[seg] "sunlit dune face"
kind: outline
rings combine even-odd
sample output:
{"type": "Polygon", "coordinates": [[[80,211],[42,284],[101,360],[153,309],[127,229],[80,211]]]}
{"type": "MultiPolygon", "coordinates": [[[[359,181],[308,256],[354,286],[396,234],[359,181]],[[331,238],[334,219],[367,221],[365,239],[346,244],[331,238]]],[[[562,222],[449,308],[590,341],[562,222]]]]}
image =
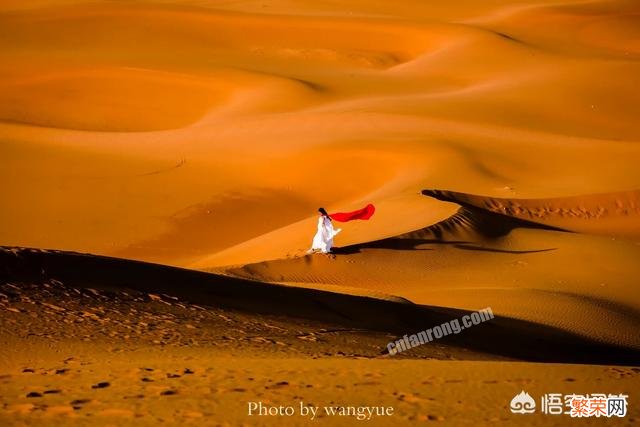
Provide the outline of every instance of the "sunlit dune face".
{"type": "Polygon", "coordinates": [[[0,83],[0,121],[54,128],[101,131],[147,131],[179,128],[195,123],[207,113],[220,107],[223,112],[284,111],[312,104],[326,88],[323,83],[299,78],[298,75],[325,70],[385,70],[406,62],[442,40],[418,29],[383,21],[347,20],[250,15],[200,10],[185,10],[168,7],[133,7],[126,9],[114,6],[95,5],[15,12],[0,16],[0,44],[10,76],[0,83]],[[15,71],[22,66],[29,68],[25,75],[15,71]]]}
{"type": "Polygon", "coordinates": [[[21,13],[4,17],[2,34],[7,51],[41,50],[46,47],[51,54],[67,53],[72,49],[75,55],[85,54],[95,59],[136,62],[143,61],[161,62],[168,65],[196,63],[200,66],[231,64],[242,67],[248,61],[262,61],[262,68],[293,61],[308,67],[314,64],[327,67],[344,66],[363,68],[384,69],[409,60],[423,52],[434,43],[433,36],[423,32],[416,27],[399,25],[384,20],[338,19],[241,14],[202,10],[182,10],[169,7],[147,7],[133,6],[127,9],[111,6],[77,6],[55,10],[45,14],[39,11],[21,13]]]}
{"type": "Polygon", "coordinates": [[[491,22],[492,26],[502,29],[515,37],[552,51],[560,51],[567,56],[612,56],[625,59],[636,59],[640,53],[640,16],[634,6],[634,2],[586,2],[582,4],[562,4],[545,8],[527,8],[500,17],[491,22]],[[560,38],[555,35],[558,30],[564,35],[560,38]]]}
{"type": "MultiPolygon", "coordinates": [[[[562,415],[510,415],[509,401],[523,390],[542,403],[544,393],[623,393],[629,396],[628,424],[639,419],[640,372],[636,369],[640,347],[640,0],[0,0],[0,424],[75,425],[80,418],[92,425],[268,424],[301,425],[303,417],[247,417],[248,399],[274,404],[395,405],[395,417],[375,420],[373,425],[405,425],[438,420],[444,425],[486,424],[540,426],[562,415]],[[494,310],[493,322],[395,356],[387,354],[389,340],[484,307],[494,310]],[[329,214],[359,210],[372,203],[376,213],[366,220],[332,221],[339,230],[330,254],[310,253],[322,205],[329,214]]],[[[329,424],[353,424],[345,417],[328,419],[329,424]]]]}
{"type": "Polygon", "coordinates": [[[105,69],[55,74],[51,76],[27,78],[17,82],[6,80],[1,83],[0,120],[17,123],[48,127],[100,131],[144,131],[175,128],[184,126],[195,121],[207,111],[226,99],[228,94],[212,85],[192,79],[150,71],[131,69],[105,69]]]}
{"type": "Polygon", "coordinates": [[[90,251],[172,264],[209,266],[252,261],[296,253],[307,245],[318,205],[330,210],[351,210],[371,202],[380,208],[371,223],[348,225],[338,239],[343,244],[380,239],[429,225],[449,212],[436,201],[426,202],[419,192],[426,187],[499,197],[543,198],[633,189],[638,181],[639,108],[637,45],[637,6],[628,1],[574,2],[561,5],[545,0],[521,4],[505,0],[462,0],[450,3],[409,0],[398,3],[379,0],[238,2],[200,1],[80,2],[72,0],[7,1],[0,6],[0,158],[6,159],[0,180],[13,183],[5,192],[12,208],[0,210],[0,243],[90,251]]]}

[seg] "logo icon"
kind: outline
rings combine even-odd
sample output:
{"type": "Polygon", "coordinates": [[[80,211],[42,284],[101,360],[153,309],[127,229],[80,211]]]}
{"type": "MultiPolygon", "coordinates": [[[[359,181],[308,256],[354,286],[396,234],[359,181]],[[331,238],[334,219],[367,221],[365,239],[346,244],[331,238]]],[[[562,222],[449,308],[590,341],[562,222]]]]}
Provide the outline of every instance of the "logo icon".
{"type": "Polygon", "coordinates": [[[512,413],[524,414],[535,413],[536,404],[533,398],[526,392],[523,390],[513,398],[510,403],[510,408],[512,413]]]}

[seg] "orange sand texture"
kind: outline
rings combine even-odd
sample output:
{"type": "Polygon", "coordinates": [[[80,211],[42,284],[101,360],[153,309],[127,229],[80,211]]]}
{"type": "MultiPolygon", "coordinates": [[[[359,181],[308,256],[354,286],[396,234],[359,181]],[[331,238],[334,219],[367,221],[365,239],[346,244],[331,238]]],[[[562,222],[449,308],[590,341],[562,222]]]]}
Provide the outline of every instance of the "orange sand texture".
{"type": "MultiPolygon", "coordinates": [[[[640,166],[640,3],[636,0],[287,1],[145,0],[135,1],[3,0],[0,5],[0,236],[2,272],[0,343],[7,353],[0,362],[0,425],[185,423],[204,425],[303,424],[300,419],[254,419],[245,414],[248,399],[282,404],[298,402],[393,405],[397,415],[370,424],[440,422],[456,425],[497,424],[562,425],[568,417],[511,415],[507,404],[517,392],[629,393],[629,415],[615,423],[633,426],[640,418],[640,166]],[[395,358],[383,353],[388,340],[438,324],[429,322],[489,306],[494,310],[496,325],[395,358]],[[343,224],[334,256],[307,255],[320,205],[333,212],[357,209],[370,202],[378,209],[371,220],[343,224]],[[148,312],[153,324],[171,321],[161,329],[127,329],[141,320],[136,312],[148,312]],[[209,274],[104,258],[98,256],[150,262],[209,274]],[[25,396],[36,389],[59,391],[32,398],[25,396]],[[90,388],[108,376],[109,387],[90,388]]],[[[319,420],[326,425],[359,423],[352,419],[319,420]]]]}

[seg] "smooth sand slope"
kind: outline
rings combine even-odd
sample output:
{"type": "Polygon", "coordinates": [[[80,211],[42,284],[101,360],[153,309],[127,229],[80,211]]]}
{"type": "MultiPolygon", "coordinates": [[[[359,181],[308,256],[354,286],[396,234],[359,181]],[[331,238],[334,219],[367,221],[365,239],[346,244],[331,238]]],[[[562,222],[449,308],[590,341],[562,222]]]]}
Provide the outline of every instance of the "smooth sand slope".
{"type": "MultiPolygon", "coordinates": [[[[139,2],[134,5],[112,2],[49,1],[4,3],[0,7],[0,146],[3,163],[0,178],[9,183],[0,216],[2,244],[79,250],[185,266],[297,222],[305,221],[262,250],[277,258],[303,248],[313,228],[313,214],[318,206],[347,210],[372,201],[381,207],[375,226],[344,233],[345,244],[374,240],[427,226],[450,215],[416,196],[425,187],[504,197],[548,197],[631,190],[638,187],[639,130],[635,123],[639,114],[637,5],[634,1],[552,2],[467,1],[444,5],[413,1],[391,4],[382,1],[334,2],[139,2]]],[[[266,259],[262,253],[259,258],[219,257],[212,264],[238,263],[266,259]]]]}
{"type": "Polygon", "coordinates": [[[333,256],[312,255],[216,269],[237,276],[345,292],[354,287],[403,297],[415,303],[466,309],[478,309],[489,306],[498,314],[555,327],[598,340],[638,348],[640,343],[636,332],[640,326],[640,294],[637,288],[639,269],[640,246],[634,225],[638,223],[637,192],[631,192],[551,199],[500,199],[425,189],[424,194],[460,204],[459,212],[445,220],[420,230],[385,239],[337,248],[333,256]],[[577,230],[587,230],[596,234],[581,233],[577,230]]]}

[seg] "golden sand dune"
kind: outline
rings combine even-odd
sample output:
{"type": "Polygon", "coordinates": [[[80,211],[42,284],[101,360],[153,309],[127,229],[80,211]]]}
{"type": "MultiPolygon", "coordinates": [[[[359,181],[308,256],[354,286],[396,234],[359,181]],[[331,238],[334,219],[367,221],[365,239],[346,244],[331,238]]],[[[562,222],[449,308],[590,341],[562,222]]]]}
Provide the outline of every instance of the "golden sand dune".
{"type": "Polygon", "coordinates": [[[510,199],[485,197],[453,192],[433,190],[423,190],[423,194],[440,200],[453,202],[465,206],[478,207],[499,214],[536,223],[555,227],[570,231],[590,233],[631,238],[638,238],[640,234],[640,190],[616,193],[599,194],[549,199],[510,199]]]}
{"type": "Polygon", "coordinates": [[[640,46],[637,42],[640,35],[638,25],[637,4],[631,0],[617,1],[558,2],[541,8],[531,6],[517,7],[490,15],[470,19],[471,23],[484,24],[509,34],[515,39],[519,39],[525,42],[531,42],[570,56],[593,56],[597,54],[619,58],[636,59],[640,53],[640,46]],[[563,27],[563,38],[555,37],[546,29],[563,27]]]}
{"type": "MultiPolygon", "coordinates": [[[[354,396],[362,403],[393,406],[395,422],[407,425],[418,420],[447,420],[462,425],[469,419],[498,419],[516,425],[547,425],[542,415],[524,419],[504,411],[515,389],[524,388],[538,395],[552,390],[571,393],[577,380],[583,386],[613,393],[638,389],[637,367],[580,365],[574,363],[634,364],[638,350],[599,343],[593,339],[539,324],[498,316],[489,325],[476,327],[393,359],[386,355],[386,342],[410,328],[419,329],[469,312],[248,281],[153,264],[81,254],[18,248],[2,248],[0,255],[0,339],[6,350],[0,365],[0,380],[3,390],[0,418],[4,424],[35,423],[76,424],[82,420],[95,424],[185,423],[195,418],[202,422],[229,421],[246,423],[246,401],[256,399],[273,404],[298,404],[299,400],[330,404],[352,404],[354,396]],[[456,401],[469,409],[463,414],[449,410],[456,401]],[[474,393],[482,393],[488,401],[479,407],[474,393]],[[516,363],[512,360],[532,360],[546,363],[516,363]]],[[[386,419],[374,419],[373,425],[385,425],[386,419]]],[[[630,408],[630,417],[637,417],[637,408],[630,408]]],[[[261,421],[282,424],[279,419],[261,421]]]]}
{"type": "Polygon", "coordinates": [[[450,211],[426,216],[419,193],[423,188],[448,188],[463,192],[501,197],[536,198],[617,191],[637,187],[638,132],[637,65],[633,32],[637,11],[632,1],[514,4],[506,1],[468,1],[446,6],[413,1],[395,5],[377,1],[352,2],[347,10],[339,2],[218,3],[141,2],[134,5],[106,2],[89,4],[61,1],[5,2],[0,10],[0,132],[5,163],[0,179],[14,183],[8,191],[12,207],[1,211],[0,239],[6,244],[88,251],[181,265],[244,263],[294,254],[305,246],[313,220],[294,228],[285,227],[310,217],[317,206],[345,210],[371,201],[382,207],[377,225],[344,233],[345,244],[376,240],[427,226],[446,217],[450,211]],[[569,32],[541,31],[547,20],[569,32]],[[248,241],[245,254],[233,248],[248,241]],[[214,239],[208,230],[223,230],[214,239]],[[258,248],[276,240],[277,247],[258,248]],[[219,215],[211,207],[225,205],[219,215]]]}
{"type": "Polygon", "coordinates": [[[639,272],[633,261],[640,256],[640,246],[637,241],[637,192],[631,192],[550,199],[500,199],[436,190],[424,190],[425,195],[463,205],[454,215],[429,227],[390,238],[337,248],[333,257],[310,255],[289,259],[268,261],[220,270],[237,276],[304,286],[309,283],[344,292],[344,287],[357,288],[404,297],[416,303],[466,309],[479,309],[486,305],[507,316],[561,328],[588,337],[638,348],[640,343],[635,333],[640,321],[640,300],[634,286],[639,272]],[[572,233],[562,230],[585,231],[605,236],[572,233]],[[617,239],[608,236],[622,236],[628,239],[617,239]]]}
{"type": "MultiPolygon", "coordinates": [[[[305,320],[316,327],[363,335],[360,339],[376,342],[366,353],[369,358],[387,354],[385,339],[426,324],[438,324],[455,317],[460,317],[469,311],[448,308],[413,304],[405,300],[339,293],[326,290],[288,286],[128,260],[58,251],[3,247],[0,252],[4,284],[2,303],[12,314],[43,310],[53,323],[81,314],[97,322],[95,326],[111,324],[101,331],[86,331],[90,333],[106,334],[113,338],[130,332],[140,335],[139,339],[184,345],[187,338],[171,332],[171,323],[167,322],[165,329],[147,328],[148,321],[141,325],[144,331],[127,328],[127,316],[120,304],[138,306],[138,310],[149,310],[147,303],[159,303],[170,307],[185,309],[178,303],[195,304],[195,310],[205,311],[193,321],[203,322],[202,316],[220,316],[216,310],[233,317],[245,313],[247,320],[254,316],[254,321],[268,321],[269,316],[277,323],[283,339],[297,329],[281,322],[305,320]],[[101,315],[86,314],[86,307],[93,306],[101,315]],[[201,306],[213,307],[209,312],[201,306]]],[[[474,332],[448,337],[446,347],[455,358],[474,359],[510,358],[523,360],[567,362],[585,361],[623,364],[633,360],[635,351],[623,345],[606,344],[556,328],[505,317],[497,317],[492,328],[475,328],[474,332]],[[533,354],[512,343],[518,341],[524,343],[532,339],[532,333],[538,342],[538,352],[533,354]]],[[[47,334],[59,339],[61,330],[38,323],[24,325],[25,329],[32,327],[48,330],[47,334]]],[[[411,357],[427,357],[433,349],[427,346],[407,355],[411,357]]],[[[212,330],[202,323],[195,333],[225,333],[224,328],[212,330]]],[[[240,344],[251,344],[251,340],[245,337],[240,344]]],[[[182,321],[190,321],[187,315],[182,321]]]]}
{"type": "Polygon", "coordinates": [[[35,75],[30,78],[23,75],[18,79],[7,79],[3,81],[3,94],[5,98],[0,115],[3,121],[49,127],[103,131],[141,131],[180,127],[197,120],[203,113],[222,101],[227,94],[210,82],[168,73],[159,73],[152,70],[125,68],[109,69],[105,68],[97,70],[73,70],[42,78],[37,70],[31,70],[35,75]]]}
{"type": "MultiPolygon", "coordinates": [[[[111,424],[218,422],[224,405],[230,424],[248,423],[243,404],[256,397],[282,404],[304,398],[326,404],[355,391],[362,402],[395,404],[397,424],[444,420],[454,424],[561,425],[564,418],[518,417],[508,413],[508,402],[517,392],[637,392],[637,368],[593,365],[637,365],[639,315],[640,143],[640,6],[636,0],[461,0],[454,2],[365,0],[289,1],[146,0],[134,2],[62,0],[4,0],[0,6],[0,177],[3,190],[0,212],[1,345],[10,350],[0,362],[1,424],[32,422],[111,424]],[[384,352],[388,340],[489,305],[496,321],[403,355],[398,361],[384,352]],[[345,223],[332,256],[307,255],[320,205],[331,212],[358,209],[369,202],[377,207],[371,220],[345,223]]],[[[638,421],[638,404],[632,402],[628,423],[638,421]]]]}

